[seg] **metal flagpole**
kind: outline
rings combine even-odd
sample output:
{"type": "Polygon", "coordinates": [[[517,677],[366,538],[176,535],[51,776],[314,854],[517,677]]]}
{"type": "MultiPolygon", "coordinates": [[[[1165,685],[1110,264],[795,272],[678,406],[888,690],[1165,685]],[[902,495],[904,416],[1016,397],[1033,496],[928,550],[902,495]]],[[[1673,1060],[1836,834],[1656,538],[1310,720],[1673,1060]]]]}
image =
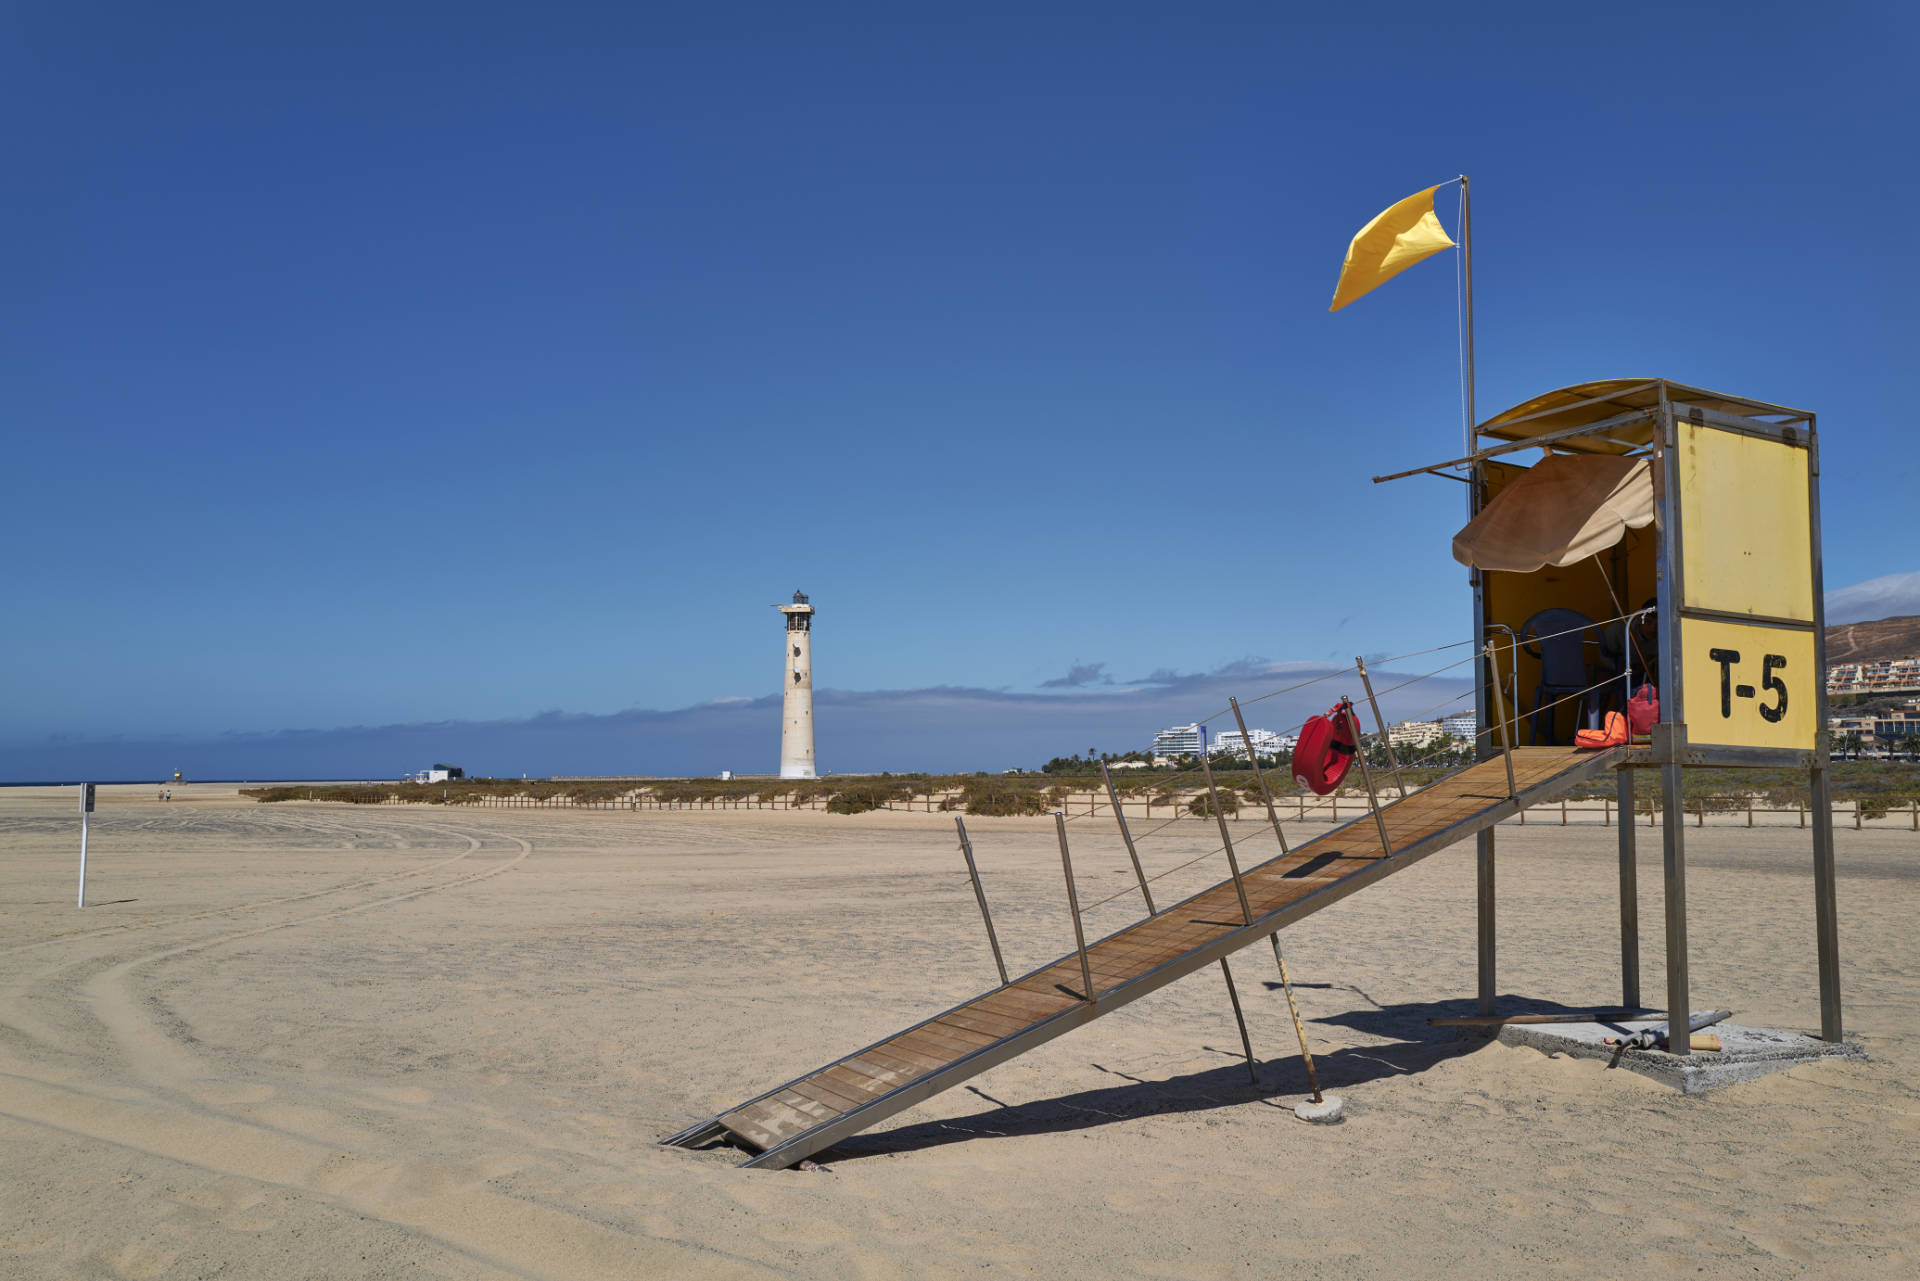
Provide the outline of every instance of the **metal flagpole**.
{"type": "MultiPolygon", "coordinates": [[[[1495,833],[1491,827],[1478,833],[1476,867],[1477,893],[1478,1009],[1485,1016],[1495,1012],[1495,833]]],[[[1476,423],[1470,180],[1464,173],[1459,178],[1461,193],[1460,216],[1461,264],[1461,333],[1465,454],[1473,455],[1476,443],[1476,423]]],[[[1485,579],[1480,569],[1470,569],[1474,614],[1472,632],[1476,645],[1485,644],[1485,579]]],[[[1489,725],[1488,682],[1484,663],[1475,663],[1475,699],[1477,728],[1484,729],[1489,725]]],[[[1468,476],[1468,519],[1474,518],[1480,509],[1484,470],[1482,463],[1473,463],[1468,476]]]]}
{"type": "Polygon", "coordinates": [[[1466,413],[1465,436],[1466,454],[1475,453],[1475,393],[1470,188],[1468,175],[1461,174],[1459,178],[1461,189],[1461,238],[1463,287],[1462,292],[1464,365],[1464,393],[1466,413]]]}

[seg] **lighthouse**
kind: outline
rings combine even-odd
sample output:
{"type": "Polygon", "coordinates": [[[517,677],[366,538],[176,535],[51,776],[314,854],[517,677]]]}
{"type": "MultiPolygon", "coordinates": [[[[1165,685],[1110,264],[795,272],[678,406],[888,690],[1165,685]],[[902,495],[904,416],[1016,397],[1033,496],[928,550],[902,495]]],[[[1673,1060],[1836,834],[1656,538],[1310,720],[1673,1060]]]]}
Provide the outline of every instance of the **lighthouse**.
{"type": "Polygon", "coordinates": [[[784,690],[780,766],[780,778],[785,779],[811,779],[816,777],[813,721],[810,628],[814,610],[804,593],[795,590],[791,604],[775,606],[785,617],[785,655],[783,681],[784,690]]]}

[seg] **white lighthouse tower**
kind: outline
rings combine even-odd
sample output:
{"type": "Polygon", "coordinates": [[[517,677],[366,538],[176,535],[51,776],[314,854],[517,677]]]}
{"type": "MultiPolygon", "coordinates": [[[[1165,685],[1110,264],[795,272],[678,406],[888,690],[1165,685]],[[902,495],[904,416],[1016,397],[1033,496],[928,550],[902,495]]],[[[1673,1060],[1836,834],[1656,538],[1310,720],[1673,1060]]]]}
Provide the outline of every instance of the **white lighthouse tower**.
{"type": "Polygon", "coordinates": [[[791,604],[775,606],[785,616],[786,628],[784,691],[780,768],[781,779],[811,779],[816,777],[813,719],[810,626],[814,610],[804,593],[795,590],[791,604]]]}

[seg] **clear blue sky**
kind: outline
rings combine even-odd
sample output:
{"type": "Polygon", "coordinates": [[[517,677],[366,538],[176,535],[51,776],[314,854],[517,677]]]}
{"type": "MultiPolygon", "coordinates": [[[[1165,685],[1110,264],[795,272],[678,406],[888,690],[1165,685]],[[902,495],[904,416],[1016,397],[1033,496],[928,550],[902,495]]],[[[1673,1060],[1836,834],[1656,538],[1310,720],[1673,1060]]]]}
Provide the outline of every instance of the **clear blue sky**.
{"type": "MultiPolygon", "coordinates": [[[[1612,6],[1561,18],[1553,5],[1353,6],[1324,21],[1282,5],[116,5],[13,6],[0,45],[7,173],[0,528],[7,546],[0,745],[152,739],[684,707],[778,690],[778,601],[800,586],[818,603],[817,680],[836,691],[1035,690],[1081,663],[1119,679],[1423,647],[1464,633],[1464,573],[1447,555],[1461,489],[1436,479],[1373,487],[1367,478],[1458,451],[1453,255],[1435,258],[1336,316],[1325,311],[1347,238],[1388,202],[1464,171],[1474,176],[1481,413],[1589,378],[1653,374],[1820,411],[1829,585],[1913,570],[1915,285],[1914,20],[1903,5],[1612,6]]],[[[931,764],[948,725],[917,711],[931,764]]]]}

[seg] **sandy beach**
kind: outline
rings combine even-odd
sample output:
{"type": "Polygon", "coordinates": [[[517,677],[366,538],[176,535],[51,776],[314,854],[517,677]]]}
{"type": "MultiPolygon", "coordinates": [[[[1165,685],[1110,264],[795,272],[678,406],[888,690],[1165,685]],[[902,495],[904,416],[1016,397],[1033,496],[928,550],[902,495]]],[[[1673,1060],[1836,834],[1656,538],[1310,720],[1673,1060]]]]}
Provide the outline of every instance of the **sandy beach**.
{"type": "MultiPolygon", "coordinates": [[[[1920,1274],[1920,1097],[1910,1070],[1920,1047],[1920,837],[1895,826],[1836,832],[1846,1018],[1871,1058],[1800,1069],[1693,1099],[1602,1065],[1454,1037],[1427,1016],[1469,1012],[1475,983],[1471,845],[1440,854],[1282,934],[1324,1083],[1348,1103],[1343,1125],[1311,1128],[1291,1116],[1306,1087],[1269,957],[1236,960],[1262,1082],[1250,1087],[1218,973],[1198,974],[843,1143],[811,1170],[740,1171],[738,1151],[661,1149],[657,1139],[989,987],[995,973],[944,814],[568,812],[251,803],[226,786],[192,785],[159,804],[153,787],[102,788],[85,912],[73,906],[79,828],[71,789],[0,789],[0,1276],[11,1278],[461,1278],[1045,1276],[1186,1278],[1491,1276],[1908,1277],[1920,1274]]],[[[1733,1007],[1742,1023],[1817,1028],[1808,833],[1710,826],[1687,831],[1694,1004],[1733,1007]]],[[[1599,827],[1500,828],[1501,991],[1575,1007],[1618,1001],[1615,833],[1599,827]]],[[[1072,938],[1049,820],[969,821],[1010,966],[1025,968],[1065,952],[1072,938]]],[[[1140,911],[1112,827],[1073,825],[1082,899],[1098,934],[1140,911]]],[[[1643,987],[1661,992],[1658,841],[1642,833],[1643,987]]],[[[1212,848],[1212,826],[1189,818],[1142,845],[1156,873],[1212,848]]],[[[1155,886],[1166,899],[1216,881],[1225,869],[1206,859],[1155,886]]],[[[1259,851],[1262,829],[1244,812],[1235,839],[1259,851]]]]}

